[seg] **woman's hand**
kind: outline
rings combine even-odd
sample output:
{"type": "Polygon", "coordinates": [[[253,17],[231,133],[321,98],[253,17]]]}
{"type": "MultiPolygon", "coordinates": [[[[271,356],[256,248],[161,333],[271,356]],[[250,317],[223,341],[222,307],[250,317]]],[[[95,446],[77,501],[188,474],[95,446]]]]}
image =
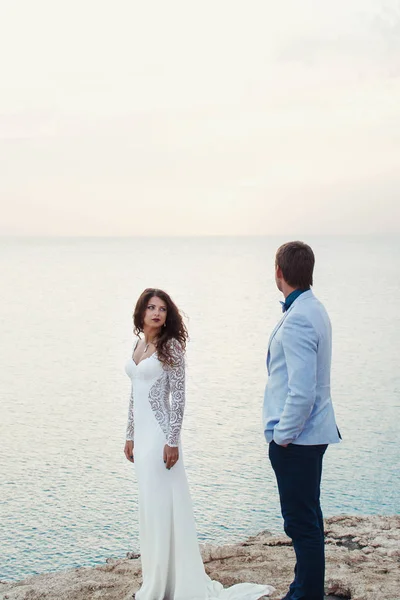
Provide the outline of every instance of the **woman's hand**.
{"type": "Polygon", "coordinates": [[[171,447],[165,444],[164,448],[163,459],[167,469],[170,470],[176,463],[179,459],[179,451],[178,447],[171,447]]]}
{"type": "Polygon", "coordinates": [[[127,440],[125,444],[124,451],[124,453],[127,459],[128,460],[133,463],[134,463],[134,445],[133,441],[129,440],[127,440]]]}

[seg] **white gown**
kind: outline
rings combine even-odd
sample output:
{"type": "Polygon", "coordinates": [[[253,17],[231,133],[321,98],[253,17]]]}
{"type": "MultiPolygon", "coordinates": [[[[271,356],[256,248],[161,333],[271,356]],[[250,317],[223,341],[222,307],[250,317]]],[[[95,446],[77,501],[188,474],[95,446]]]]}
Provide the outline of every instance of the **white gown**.
{"type": "Polygon", "coordinates": [[[245,583],[235,585],[225,590],[219,582],[211,581],[205,572],[198,544],[191,499],[181,453],[180,437],[185,399],[185,374],[184,355],[178,341],[172,340],[171,347],[174,358],[174,367],[164,367],[155,354],[143,360],[137,366],[132,358],[127,362],[126,371],[132,381],[132,386],[126,439],[134,441],[134,460],[139,490],[139,532],[143,582],[141,589],[136,594],[136,600],[256,600],[262,596],[269,595],[274,590],[271,586],[245,583]],[[180,449],[180,460],[168,471],[163,461],[163,450],[166,443],[180,449]]]}

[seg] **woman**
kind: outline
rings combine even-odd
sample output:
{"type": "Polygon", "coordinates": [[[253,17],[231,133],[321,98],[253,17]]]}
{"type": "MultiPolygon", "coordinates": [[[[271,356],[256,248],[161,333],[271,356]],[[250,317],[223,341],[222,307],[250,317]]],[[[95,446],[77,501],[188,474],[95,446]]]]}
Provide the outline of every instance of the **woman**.
{"type": "MultiPolygon", "coordinates": [[[[156,289],[146,289],[139,298],[134,311],[134,331],[138,338],[126,368],[127,373],[132,381],[125,449],[125,457],[135,464],[139,489],[139,527],[143,582],[141,589],[136,594],[136,600],[209,600],[223,597],[227,592],[220,583],[211,581],[204,570],[197,539],[191,499],[183,463],[180,457],[180,438],[185,402],[185,371],[184,354],[188,334],[179,311],[167,293],[156,289]]],[[[255,600],[274,591],[270,586],[250,584],[237,584],[229,589],[229,600],[240,599],[255,600]]]]}

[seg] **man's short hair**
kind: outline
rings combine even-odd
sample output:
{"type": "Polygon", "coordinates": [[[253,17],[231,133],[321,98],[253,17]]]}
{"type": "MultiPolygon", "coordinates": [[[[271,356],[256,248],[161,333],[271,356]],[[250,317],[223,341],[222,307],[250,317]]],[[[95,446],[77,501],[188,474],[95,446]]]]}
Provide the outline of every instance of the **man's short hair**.
{"type": "Polygon", "coordinates": [[[310,246],[300,241],[292,241],[284,244],[278,248],[276,255],[276,265],[280,267],[284,279],[288,285],[294,288],[304,290],[313,285],[313,272],[315,261],[314,253],[310,246]]]}

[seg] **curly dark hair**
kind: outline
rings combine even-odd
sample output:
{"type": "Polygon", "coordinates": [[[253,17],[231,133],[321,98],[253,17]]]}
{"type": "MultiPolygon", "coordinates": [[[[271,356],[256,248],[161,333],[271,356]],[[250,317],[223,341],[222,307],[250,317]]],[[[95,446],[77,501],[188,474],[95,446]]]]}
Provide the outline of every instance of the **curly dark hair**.
{"type": "Polygon", "coordinates": [[[174,361],[171,342],[174,339],[178,341],[184,353],[188,336],[188,332],[183,320],[183,318],[178,308],[171,298],[165,291],[155,288],[146,288],[140,296],[136,304],[133,315],[134,329],[134,334],[138,336],[143,332],[144,318],[148,303],[152,297],[156,297],[164,301],[167,307],[167,317],[156,343],[157,355],[160,361],[166,366],[174,366],[174,361]]]}

